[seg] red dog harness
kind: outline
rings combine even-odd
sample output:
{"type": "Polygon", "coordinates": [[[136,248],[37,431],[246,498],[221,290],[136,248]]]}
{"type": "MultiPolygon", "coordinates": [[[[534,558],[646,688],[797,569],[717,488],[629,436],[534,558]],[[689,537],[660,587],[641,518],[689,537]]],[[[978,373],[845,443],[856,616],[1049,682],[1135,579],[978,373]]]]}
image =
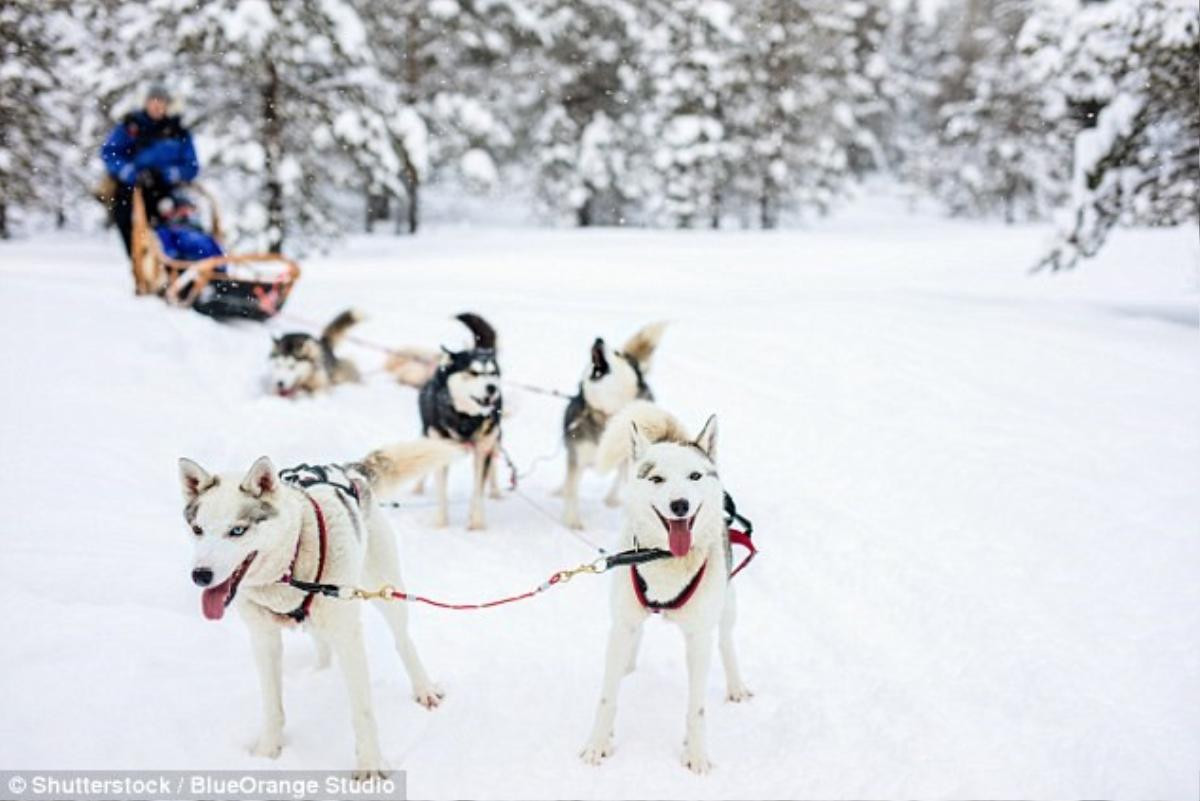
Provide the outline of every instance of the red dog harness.
{"type": "MultiPolygon", "coordinates": [[[[637,565],[630,565],[631,581],[636,598],[642,607],[653,613],[677,610],[685,606],[694,594],[704,576],[707,565],[707,560],[678,595],[669,601],[663,602],[653,601],[646,596],[646,582],[637,570],[637,565]]],[[[741,546],[748,550],[748,554],[729,574],[730,579],[747,566],[757,553],[750,536],[746,532],[736,529],[728,529],[730,543],[741,546]]]]}
{"type": "MultiPolygon", "coordinates": [[[[312,505],[316,516],[319,536],[319,552],[317,569],[313,584],[320,583],[323,573],[327,547],[327,532],[326,525],[322,510],[315,500],[306,492],[306,496],[312,505]]],[[[280,615],[299,624],[303,623],[307,619],[313,601],[316,595],[316,591],[308,591],[300,605],[291,611],[280,615]]],[[[291,584],[300,548],[300,536],[298,536],[295,553],[287,571],[280,581],[291,584]]]]}

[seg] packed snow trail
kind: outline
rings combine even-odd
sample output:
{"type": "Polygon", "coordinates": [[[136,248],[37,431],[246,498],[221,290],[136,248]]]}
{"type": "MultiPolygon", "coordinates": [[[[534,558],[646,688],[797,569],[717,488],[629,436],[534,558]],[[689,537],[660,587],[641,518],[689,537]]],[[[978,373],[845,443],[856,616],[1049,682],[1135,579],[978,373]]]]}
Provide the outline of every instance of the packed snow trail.
{"type": "MultiPolygon", "coordinates": [[[[455,312],[478,310],[498,327],[506,377],[546,387],[572,388],[595,335],[621,339],[649,320],[672,319],[649,378],[659,400],[691,427],[719,414],[721,476],[755,526],[761,556],[738,578],[741,667],[756,696],[749,704],[721,704],[723,675],[714,664],[709,692],[712,775],[698,779],[679,765],[686,692],[681,640],[671,627],[650,620],[638,668],[622,687],[614,755],[598,770],[579,762],[603,672],[609,578],[582,577],[536,599],[481,613],[412,608],[412,634],[432,675],[448,693],[444,707],[429,713],[416,705],[381,620],[367,612],[373,688],[385,756],[417,798],[1196,797],[1200,694],[1200,379],[1194,231],[1120,232],[1100,259],[1061,279],[1026,277],[1047,231],[849,214],[815,230],[772,234],[433,230],[413,239],[359,238],[308,265],[287,310],[320,321],[353,304],[369,314],[360,336],[394,344],[461,344],[455,312]]],[[[349,768],[354,746],[339,673],[316,671],[308,638],[285,638],[285,751],[276,763],[249,756],[260,709],[252,659],[240,621],[201,618],[175,470],[181,454],[213,469],[242,470],[264,452],[281,464],[354,458],[383,443],[417,434],[416,393],[380,378],[298,402],[264,396],[259,387],[272,328],[221,324],[132,295],[115,239],[45,238],[0,245],[0,315],[7,383],[0,412],[0,539],[2,768],[349,768]]],[[[516,496],[488,504],[488,531],[464,531],[469,469],[453,470],[451,528],[434,530],[429,499],[404,495],[392,518],[401,538],[407,589],[454,601],[509,594],[592,557],[591,549],[516,496]]],[[[556,449],[563,401],[508,389],[504,441],[521,467],[556,449]]],[[[620,515],[599,503],[608,479],[589,473],[582,496],[587,538],[611,543],[620,515]]],[[[540,508],[558,515],[562,459],[538,464],[520,488],[540,508]]],[[[379,353],[346,347],[369,370],[379,353]]]]}

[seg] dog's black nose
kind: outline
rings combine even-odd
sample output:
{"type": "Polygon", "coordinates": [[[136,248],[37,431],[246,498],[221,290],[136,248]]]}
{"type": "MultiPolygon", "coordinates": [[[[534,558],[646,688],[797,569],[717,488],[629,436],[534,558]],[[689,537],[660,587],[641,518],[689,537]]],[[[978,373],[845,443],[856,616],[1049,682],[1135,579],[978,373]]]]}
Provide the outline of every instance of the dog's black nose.
{"type": "Polygon", "coordinates": [[[485,386],[486,391],[489,395],[496,394],[497,390],[497,385],[489,383],[485,386]]]}
{"type": "Polygon", "coordinates": [[[197,568],[192,571],[191,577],[196,586],[205,587],[212,583],[213,573],[211,569],[205,568],[197,568]]]}
{"type": "Polygon", "coordinates": [[[683,499],[677,499],[670,502],[669,507],[672,513],[679,517],[685,516],[689,510],[689,504],[687,500],[683,499]]]}

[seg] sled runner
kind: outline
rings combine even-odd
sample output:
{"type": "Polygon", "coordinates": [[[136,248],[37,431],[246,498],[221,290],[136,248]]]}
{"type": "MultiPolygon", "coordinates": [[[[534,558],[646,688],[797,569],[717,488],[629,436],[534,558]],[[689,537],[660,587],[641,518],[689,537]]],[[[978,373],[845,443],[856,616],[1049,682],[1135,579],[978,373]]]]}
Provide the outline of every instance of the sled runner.
{"type": "Polygon", "coordinates": [[[131,264],[136,294],[159,294],[170,304],[188,307],[219,320],[238,318],[262,321],[271,318],[281,309],[300,274],[300,268],[295,262],[277,253],[230,254],[223,250],[219,211],[213,196],[201,186],[192,183],[188,189],[202,196],[209,207],[210,222],[206,230],[192,226],[177,226],[167,219],[152,226],[140,188],[134,189],[132,205],[131,264]]]}

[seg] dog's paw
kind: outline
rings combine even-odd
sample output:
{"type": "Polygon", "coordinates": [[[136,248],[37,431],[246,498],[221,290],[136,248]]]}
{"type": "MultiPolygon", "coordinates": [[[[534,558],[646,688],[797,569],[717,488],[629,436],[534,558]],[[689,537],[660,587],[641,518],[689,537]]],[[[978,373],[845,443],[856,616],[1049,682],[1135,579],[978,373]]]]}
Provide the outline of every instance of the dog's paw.
{"type": "Polygon", "coordinates": [[[360,763],[352,773],[352,779],[356,782],[364,782],[376,779],[385,779],[389,773],[381,760],[373,763],[360,763]]]}
{"type": "Polygon", "coordinates": [[[444,514],[440,513],[436,515],[433,526],[437,528],[446,528],[449,524],[448,516],[444,514]]]}
{"type": "Polygon", "coordinates": [[[685,747],[682,759],[682,764],[691,771],[698,775],[704,775],[712,771],[713,765],[705,753],[685,747]]]}
{"type": "Polygon", "coordinates": [[[584,747],[580,754],[580,758],[587,764],[593,765],[597,765],[601,764],[602,760],[612,754],[613,750],[611,739],[603,742],[591,742],[584,747]]]}
{"type": "Polygon", "coordinates": [[[577,514],[571,514],[569,513],[563,517],[563,522],[565,526],[573,530],[583,530],[584,526],[581,517],[577,514]]]}
{"type": "Polygon", "coordinates": [[[472,515],[469,520],[467,527],[468,530],[473,531],[481,531],[485,529],[486,525],[482,515],[472,515]]]}
{"type": "Polygon", "coordinates": [[[488,498],[494,500],[504,500],[506,496],[498,487],[494,487],[489,490],[488,494],[488,498]]]}
{"type": "Polygon", "coordinates": [[[606,507],[614,508],[621,505],[621,500],[618,494],[612,494],[607,496],[602,500],[606,507]]]}
{"type": "Polygon", "coordinates": [[[435,685],[430,685],[423,688],[414,690],[413,698],[419,705],[431,710],[439,706],[445,697],[445,691],[435,685]]]}
{"type": "Polygon", "coordinates": [[[565,492],[565,484],[564,486],[560,486],[551,491],[551,497],[562,497],[565,492]]]}
{"type": "Polygon", "coordinates": [[[753,698],[754,694],[749,688],[744,685],[737,685],[739,686],[729,688],[726,697],[729,702],[740,703],[753,698]]]}
{"type": "Polygon", "coordinates": [[[275,759],[280,756],[282,749],[282,738],[280,734],[265,734],[260,736],[251,749],[252,756],[275,759]]]}

